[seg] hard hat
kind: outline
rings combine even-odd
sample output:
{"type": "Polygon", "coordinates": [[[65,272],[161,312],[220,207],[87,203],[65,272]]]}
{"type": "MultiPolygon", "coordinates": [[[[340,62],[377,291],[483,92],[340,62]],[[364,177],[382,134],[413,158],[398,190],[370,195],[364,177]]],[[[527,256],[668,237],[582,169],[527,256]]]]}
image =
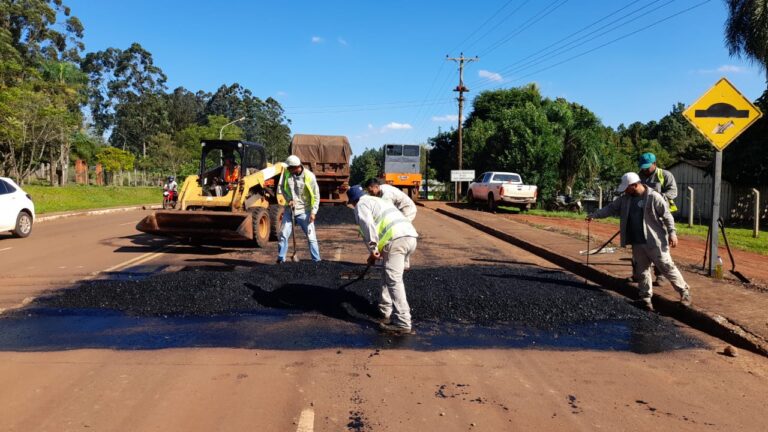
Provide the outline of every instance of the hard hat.
{"type": "Polygon", "coordinates": [[[286,160],[286,164],[290,167],[296,167],[301,166],[301,162],[298,156],[294,155],[290,155],[286,160]]]}
{"type": "Polygon", "coordinates": [[[168,179],[168,181],[174,181],[175,177],[174,179],[174,176],[169,176],[168,179]]]}
{"type": "Polygon", "coordinates": [[[365,193],[364,189],[359,185],[351,186],[347,192],[348,202],[352,204],[356,203],[365,193]]]}

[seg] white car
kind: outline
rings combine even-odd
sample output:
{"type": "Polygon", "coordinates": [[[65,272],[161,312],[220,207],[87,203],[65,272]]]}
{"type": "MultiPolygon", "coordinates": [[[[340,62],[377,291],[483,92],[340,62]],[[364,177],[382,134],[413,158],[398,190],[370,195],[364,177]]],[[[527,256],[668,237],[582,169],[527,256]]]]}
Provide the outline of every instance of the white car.
{"type": "Polygon", "coordinates": [[[34,205],[30,196],[25,192],[10,178],[0,177],[0,232],[11,231],[15,237],[27,237],[31,233],[35,215],[34,205]]]}
{"type": "Polygon", "coordinates": [[[524,185],[520,175],[516,173],[506,172],[485,172],[470,184],[467,194],[467,199],[469,203],[486,202],[490,211],[495,211],[496,207],[500,204],[517,207],[522,211],[527,211],[536,203],[538,194],[537,186],[533,185],[524,185]]]}

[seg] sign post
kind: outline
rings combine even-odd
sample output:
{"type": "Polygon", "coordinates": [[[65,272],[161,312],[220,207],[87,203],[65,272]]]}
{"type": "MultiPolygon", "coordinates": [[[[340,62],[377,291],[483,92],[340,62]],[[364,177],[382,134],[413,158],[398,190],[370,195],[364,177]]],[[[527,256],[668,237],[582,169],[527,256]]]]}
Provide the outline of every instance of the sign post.
{"type": "Polygon", "coordinates": [[[709,247],[710,257],[709,274],[713,277],[717,267],[718,253],[718,221],[720,213],[721,180],[722,168],[722,153],[725,148],[760,117],[762,113],[725,78],[721,78],[715,85],[706,92],[693,104],[683,112],[684,117],[716,148],[713,185],[712,213],[710,223],[710,243],[709,247]]]}
{"type": "Polygon", "coordinates": [[[458,187],[459,183],[465,181],[470,182],[474,180],[475,176],[475,170],[451,170],[451,181],[455,183],[454,187],[455,195],[455,202],[459,202],[458,191],[458,187]]]}

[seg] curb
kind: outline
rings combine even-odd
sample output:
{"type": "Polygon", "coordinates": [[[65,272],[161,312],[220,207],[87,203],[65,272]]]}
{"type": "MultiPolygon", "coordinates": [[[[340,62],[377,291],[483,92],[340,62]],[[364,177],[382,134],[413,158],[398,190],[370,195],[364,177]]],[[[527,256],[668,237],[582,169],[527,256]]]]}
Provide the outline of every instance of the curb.
{"type": "Polygon", "coordinates": [[[137,210],[153,209],[157,209],[161,207],[160,205],[147,204],[143,205],[124,207],[108,208],[88,210],[79,211],[64,213],[55,213],[36,217],[33,223],[39,223],[73,217],[86,216],[90,216],[137,210]]]}
{"type": "MultiPolygon", "coordinates": [[[[768,357],[768,341],[760,336],[750,332],[747,328],[728,318],[693,306],[687,307],[654,293],[653,298],[655,310],[733,345],[753,352],[768,357]]],[[[465,223],[483,232],[526,250],[559,266],[572,273],[585,278],[599,285],[632,299],[636,297],[637,289],[624,279],[585,265],[581,262],[559,254],[538,245],[484,225],[468,218],[441,208],[434,209],[434,211],[465,223]]]]}

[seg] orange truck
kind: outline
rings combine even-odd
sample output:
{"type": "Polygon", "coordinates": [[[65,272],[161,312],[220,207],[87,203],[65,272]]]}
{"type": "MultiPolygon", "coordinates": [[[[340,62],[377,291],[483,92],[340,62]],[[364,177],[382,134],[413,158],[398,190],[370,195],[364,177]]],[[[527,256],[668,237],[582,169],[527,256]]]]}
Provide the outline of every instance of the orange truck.
{"type": "Polygon", "coordinates": [[[422,181],[422,175],[420,170],[421,164],[421,148],[419,145],[387,144],[384,147],[384,162],[383,167],[384,171],[382,176],[386,183],[399,188],[414,200],[418,199],[419,191],[422,181]]]}

